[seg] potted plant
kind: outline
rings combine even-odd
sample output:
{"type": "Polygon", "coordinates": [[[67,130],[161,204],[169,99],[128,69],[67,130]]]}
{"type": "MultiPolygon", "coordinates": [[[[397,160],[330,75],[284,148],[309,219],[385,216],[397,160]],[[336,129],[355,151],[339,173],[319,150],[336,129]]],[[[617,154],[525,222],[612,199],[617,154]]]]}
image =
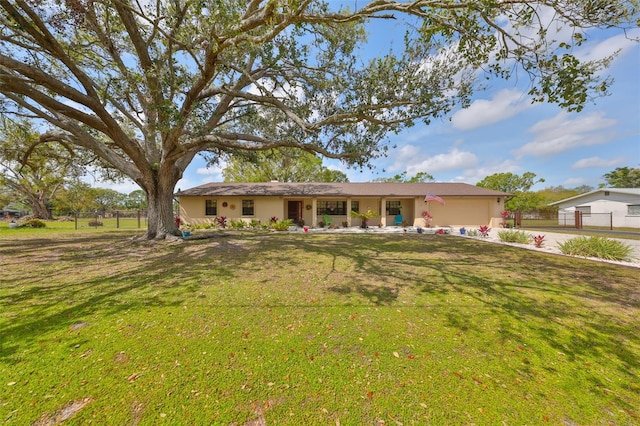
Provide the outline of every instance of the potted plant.
{"type": "Polygon", "coordinates": [[[365,212],[361,213],[356,211],[351,211],[351,215],[352,217],[356,217],[361,219],[361,226],[362,228],[366,228],[368,227],[368,223],[371,218],[379,216],[378,215],[378,213],[370,209],[365,212]]]}
{"type": "Polygon", "coordinates": [[[191,234],[192,228],[188,225],[184,224],[186,225],[181,226],[180,229],[183,238],[189,237],[191,234]]]}
{"type": "Polygon", "coordinates": [[[465,235],[466,233],[466,229],[463,227],[461,227],[459,231],[461,235],[465,235]]]}

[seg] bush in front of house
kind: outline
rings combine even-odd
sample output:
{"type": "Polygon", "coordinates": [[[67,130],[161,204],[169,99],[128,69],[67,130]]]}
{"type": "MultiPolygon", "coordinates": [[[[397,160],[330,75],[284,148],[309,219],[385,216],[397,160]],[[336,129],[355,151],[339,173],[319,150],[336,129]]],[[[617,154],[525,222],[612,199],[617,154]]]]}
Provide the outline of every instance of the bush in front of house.
{"type": "Polygon", "coordinates": [[[229,222],[229,227],[232,229],[241,229],[245,228],[247,224],[242,220],[240,219],[236,219],[238,220],[231,219],[229,222]]]}
{"type": "Polygon", "coordinates": [[[499,241],[513,243],[528,244],[532,239],[531,235],[524,233],[526,232],[515,230],[504,230],[498,232],[499,241]]]}
{"type": "Polygon", "coordinates": [[[280,221],[272,222],[271,221],[270,225],[274,230],[279,231],[286,231],[290,228],[289,227],[293,225],[293,220],[291,219],[288,219],[280,221]]]}
{"type": "Polygon", "coordinates": [[[630,259],[630,255],[632,251],[632,247],[619,241],[606,238],[607,237],[587,237],[581,236],[558,244],[560,250],[563,254],[586,257],[592,257],[610,260],[616,260],[621,261],[630,259]]]}

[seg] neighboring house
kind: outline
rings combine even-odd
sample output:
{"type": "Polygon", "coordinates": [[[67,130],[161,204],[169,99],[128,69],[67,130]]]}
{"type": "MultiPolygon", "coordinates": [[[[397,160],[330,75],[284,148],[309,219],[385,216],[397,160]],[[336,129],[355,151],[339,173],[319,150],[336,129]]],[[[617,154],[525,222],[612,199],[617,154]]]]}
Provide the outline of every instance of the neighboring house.
{"type": "Polygon", "coordinates": [[[640,228],[640,188],[603,188],[549,204],[549,206],[557,206],[559,210],[559,222],[564,225],[573,223],[576,211],[581,212],[583,226],[616,227],[640,228]]]}
{"type": "Polygon", "coordinates": [[[360,219],[351,217],[350,211],[366,212],[372,210],[380,215],[370,220],[369,226],[393,226],[398,214],[402,215],[403,224],[415,226],[426,226],[423,214],[426,210],[432,215],[431,226],[478,226],[483,225],[498,226],[506,197],[511,194],[462,183],[288,183],[272,182],[268,183],[210,183],[176,193],[180,206],[180,216],[183,222],[191,224],[212,223],[220,215],[228,219],[257,220],[267,224],[271,218],[291,219],[300,224],[316,227],[327,219],[335,225],[361,226],[360,219]],[[427,193],[439,196],[445,204],[434,201],[424,202],[427,193]]]}
{"type": "Polygon", "coordinates": [[[9,206],[8,206],[0,210],[0,218],[19,218],[19,217],[27,215],[29,213],[25,210],[21,210],[13,208],[9,206]]]}

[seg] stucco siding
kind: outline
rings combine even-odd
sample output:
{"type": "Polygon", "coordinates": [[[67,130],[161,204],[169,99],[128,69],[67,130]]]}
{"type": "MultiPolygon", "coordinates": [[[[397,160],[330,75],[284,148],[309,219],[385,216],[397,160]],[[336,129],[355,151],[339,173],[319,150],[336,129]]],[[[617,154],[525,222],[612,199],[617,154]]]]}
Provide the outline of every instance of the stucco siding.
{"type": "MultiPolygon", "coordinates": [[[[446,200],[446,204],[442,205],[432,202],[429,203],[429,210],[433,217],[432,226],[453,226],[455,227],[466,226],[492,225],[492,218],[500,218],[500,212],[503,208],[503,202],[498,203],[495,198],[466,198],[462,197],[458,198],[451,197],[446,200]]],[[[420,214],[427,209],[424,202],[420,214]]]]}
{"type": "Polygon", "coordinates": [[[433,216],[431,226],[438,227],[450,226],[454,227],[488,225],[495,226],[499,223],[500,213],[503,208],[503,200],[498,203],[494,197],[448,197],[444,206],[434,202],[424,203],[423,198],[373,197],[325,197],[311,198],[307,197],[249,196],[240,197],[234,196],[180,196],[180,217],[186,223],[193,224],[214,223],[217,216],[223,216],[230,220],[241,219],[247,221],[256,220],[266,224],[273,216],[280,220],[287,219],[289,202],[300,202],[303,222],[309,226],[317,226],[325,219],[322,211],[318,213],[318,203],[325,201],[346,202],[344,214],[330,214],[329,217],[334,225],[342,226],[343,221],[352,226],[360,226],[360,219],[351,217],[347,210],[357,207],[360,212],[372,210],[380,215],[370,220],[369,226],[394,226],[395,215],[387,211],[387,202],[399,202],[402,208],[403,222],[408,225],[426,227],[422,214],[427,208],[433,216]],[[254,204],[254,215],[243,215],[242,208],[243,200],[252,200],[254,204]],[[205,206],[206,200],[215,200],[217,214],[207,216],[205,206]]]}

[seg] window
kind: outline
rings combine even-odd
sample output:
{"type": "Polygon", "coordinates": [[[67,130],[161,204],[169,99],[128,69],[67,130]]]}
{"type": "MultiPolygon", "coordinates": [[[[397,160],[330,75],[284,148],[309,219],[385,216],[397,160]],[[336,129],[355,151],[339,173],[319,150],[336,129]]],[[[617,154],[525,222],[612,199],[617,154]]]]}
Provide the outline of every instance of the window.
{"type": "Polygon", "coordinates": [[[583,216],[590,216],[591,214],[591,206],[576,206],[576,210],[582,213],[583,216]]]}
{"type": "Polygon", "coordinates": [[[215,200],[205,200],[205,215],[208,216],[216,216],[217,214],[217,201],[215,200]]]}
{"type": "Polygon", "coordinates": [[[640,204],[636,204],[638,205],[628,205],[628,215],[635,216],[640,216],[640,204]]]}
{"type": "Polygon", "coordinates": [[[346,215],[346,201],[334,201],[331,200],[327,201],[318,201],[317,206],[317,215],[323,215],[325,214],[330,215],[346,215]]]}
{"type": "Polygon", "coordinates": [[[358,212],[359,212],[359,201],[352,201],[351,204],[351,211],[358,212]]]}
{"type": "Polygon", "coordinates": [[[254,201],[252,200],[243,200],[242,203],[242,215],[245,216],[253,216],[254,214],[254,201]]]}
{"type": "Polygon", "coordinates": [[[610,196],[610,191],[604,191],[604,196],[610,196]]]}
{"type": "Polygon", "coordinates": [[[389,215],[397,215],[402,213],[401,208],[402,210],[401,202],[399,201],[387,201],[386,204],[386,209],[389,215]]]}

